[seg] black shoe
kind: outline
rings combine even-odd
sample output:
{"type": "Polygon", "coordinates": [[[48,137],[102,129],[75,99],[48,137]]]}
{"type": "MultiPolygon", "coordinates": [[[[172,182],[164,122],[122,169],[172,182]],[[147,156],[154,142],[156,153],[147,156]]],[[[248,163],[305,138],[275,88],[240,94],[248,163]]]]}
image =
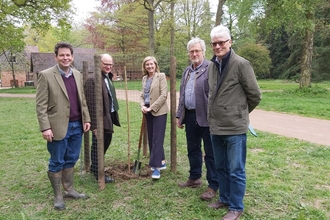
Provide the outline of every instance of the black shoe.
{"type": "Polygon", "coordinates": [[[114,183],[115,182],[115,178],[114,180],[113,178],[106,175],[105,176],[105,181],[106,185],[108,183],[114,183]]]}
{"type": "MultiPolygon", "coordinates": [[[[115,178],[114,180],[113,178],[106,175],[105,176],[105,181],[106,185],[108,183],[114,183],[115,182],[115,178]]],[[[98,174],[93,173],[95,174],[94,175],[96,179],[97,181],[98,179],[98,174]]]]}

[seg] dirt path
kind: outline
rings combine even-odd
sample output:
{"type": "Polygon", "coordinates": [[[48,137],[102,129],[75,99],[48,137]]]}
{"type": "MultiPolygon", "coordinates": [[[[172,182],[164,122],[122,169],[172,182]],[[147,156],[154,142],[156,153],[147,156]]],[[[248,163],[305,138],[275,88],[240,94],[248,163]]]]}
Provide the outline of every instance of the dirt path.
{"type": "MultiPolygon", "coordinates": [[[[295,138],[322,145],[330,146],[330,121],[293,115],[260,110],[256,109],[250,114],[250,118],[251,124],[256,130],[264,131],[283,136],[295,138]]],[[[129,90],[127,94],[129,101],[139,102],[139,91],[129,90]]],[[[35,98],[35,94],[12,94],[0,93],[0,97],[18,97],[35,98]]],[[[126,100],[126,95],[124,90],[117,90],[118,99],[126,100]]],[[[170,98],[168,98],[169,103],[170,98]]]]}

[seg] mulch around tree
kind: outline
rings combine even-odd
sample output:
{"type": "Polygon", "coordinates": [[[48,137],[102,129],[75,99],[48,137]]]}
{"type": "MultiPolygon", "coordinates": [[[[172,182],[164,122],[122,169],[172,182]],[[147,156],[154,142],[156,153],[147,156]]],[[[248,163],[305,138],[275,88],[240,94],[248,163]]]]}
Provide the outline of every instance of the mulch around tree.
{"type": "Polygon", "coordinates": [[[152,173],[152,172],[149,165],[145,164],[142,163],[141,166],[140,171],[138,175],[133,172],[133,170],[134,162],[130,164],[130,170],[128,169],[128,165],[127,163],[119,162],[112,162],[111,166],[106,166],[105,169],[105,173],[110,176],[114,178],[117,182],[121,182],[126,181],[132,179],[150,178],[152,173]]]}

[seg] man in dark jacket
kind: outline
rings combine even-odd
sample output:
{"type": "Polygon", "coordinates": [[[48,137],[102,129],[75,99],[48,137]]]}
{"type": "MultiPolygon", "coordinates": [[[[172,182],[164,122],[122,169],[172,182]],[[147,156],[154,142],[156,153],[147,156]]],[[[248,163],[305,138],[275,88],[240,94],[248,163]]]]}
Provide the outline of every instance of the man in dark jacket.
{"type": "Polygon", "coordinates": [[[218,201],[208,205],[214,209],[223,208],[228,208],[229,210],[223,218],[225,220],[236,220],[242,215],[244,207],[243,201],[246,185],[246,175],[245,171],[246,155],[246,133],[248,129],[249,121],[249,113],[258,105],[261,100],[261,93],[252,67],[249,61],[237,55],[231,47],[232,42],[229,29],[221,25],[212,29],[211,34],[211,44],[214,54],[208,69],[209,73],[209,87],[210,85],[208,108],[208,121],[210,126],[210,130],[216,168],[218,172],[220,197],[218,201]]]}
{"type": "Polygon", "coordinates": [[[186,126],[186,133],[188,157],[190,166],[188,181],[177,184],[182,188],[189,187],[193,188],[202,186],[201,178],[202,174],[203,155],[201,147],[202,139],[204,144],[205,157],[204,158],[207,171],[206,176],[208,183],[208,189],[201,195],[201,199],[206,200],[211,200],[216,194],[216,192],[219,187],[215,166],[212,146],[210,137],[209,126],[207,120],[207,107],[209,86],[208,83],[208,73],[207,69],[210,62],[205,59],[206,46],[204,40],[198,38],[194,38],[188,42],[187,47],[189,57],[192,64],[185,69],[180,86],[180,95],[178,108],[176,116],[177,127],[182,129],[184,123],[186,126]]]}
{"type": "MultiPolygon", "coordinates": [[[[114,133],[113,124],[120,127],[118,112],[119,108],[113,83],[112,81],[113,75],[111,72],[113,65],[113,58],[108,54],[102,54],[101,57],[102,83],[103,114],[104,138],[104,154],[105,154],[110,145],[112,138],[112,134],[114,133]]],[[[92,163],[91,167],[91,171],[94,175],[97,180],[98,178],[98,167],[97,144],[97,130],[96,115],[95,92],[95,76],[94,74],[86,80],[85,86],[85,91],[87,103],[90,114],[91,119],[92,141],[91,159],[92,163]]],[[[105,183],[109,183],[114,182],[114,179],[106,175],[105,178],[105,183]]]]}

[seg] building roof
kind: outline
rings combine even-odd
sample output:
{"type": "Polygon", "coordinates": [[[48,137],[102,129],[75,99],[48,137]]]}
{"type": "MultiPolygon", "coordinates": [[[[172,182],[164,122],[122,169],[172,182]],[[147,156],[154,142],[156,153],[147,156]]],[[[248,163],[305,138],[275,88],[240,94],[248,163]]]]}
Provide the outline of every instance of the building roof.
{"type": "MultiPolygon", "coordinates": [[[[88,72],[94,72],[94,56],[96,52],[96,49],[90,48],[74,48],[74,58],[73,67],[80,71],[81,73],[83,70],[83,62],[86,61],[88,66],[88,72]]],[[[33,72],[37,73],[43,70],[51,67],[55,65],[56,65],[55,57],[54,53],[41,53],[37,52],[39,53],[31,53],[31,72],[33,72]]]]}

